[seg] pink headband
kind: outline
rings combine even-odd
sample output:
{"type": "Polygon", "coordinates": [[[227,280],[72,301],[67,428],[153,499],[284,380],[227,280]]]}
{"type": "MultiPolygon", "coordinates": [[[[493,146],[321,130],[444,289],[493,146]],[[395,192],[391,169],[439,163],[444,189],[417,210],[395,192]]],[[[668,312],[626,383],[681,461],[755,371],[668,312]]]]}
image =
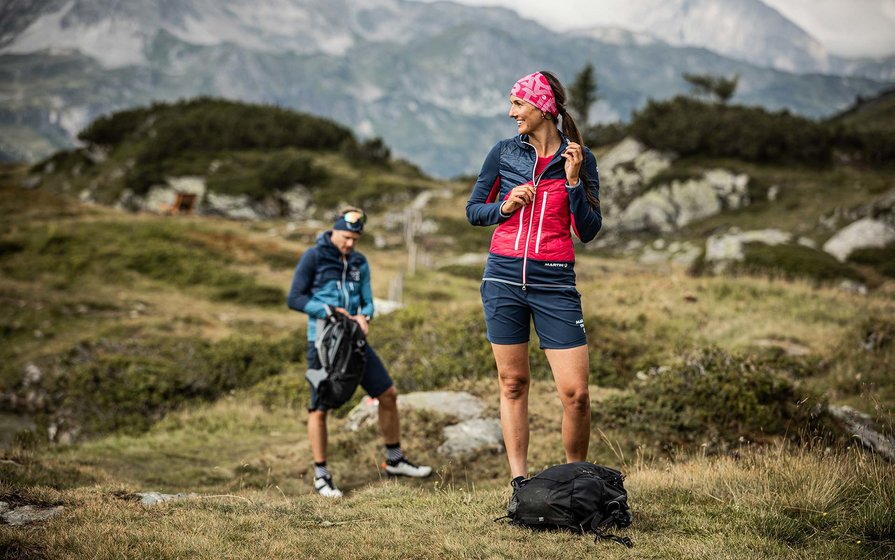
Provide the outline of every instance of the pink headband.
{"type": "Polygon", "coordinates": [[[532,104],[539,109],[550,114],[554,117],[558,115],[558,112],[554,94],[545,76],[539,72],[535,72],[518,80],[511,90],[510,95],[517,97],[532,104]]]}

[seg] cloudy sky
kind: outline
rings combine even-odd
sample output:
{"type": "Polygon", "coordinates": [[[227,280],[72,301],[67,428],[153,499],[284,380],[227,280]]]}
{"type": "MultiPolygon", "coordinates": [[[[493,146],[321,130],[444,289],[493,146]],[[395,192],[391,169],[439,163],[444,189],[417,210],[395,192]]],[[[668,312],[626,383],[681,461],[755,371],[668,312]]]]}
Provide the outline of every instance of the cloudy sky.
{"type": "MultiPolygon", "coordinates": [[[[846,56],[877,56],[895,54],[895,0],[762,0],[767,4],[779,11],[823,44],[831,53],[846,56]]],[[[522,15],[558,30],[596,25],[612,25],[620,22],[628,4],[627,0],[555,0],[551,3],[544,0],[454,0],[464,4],[502,6],[514,9],[522,15]]]]}

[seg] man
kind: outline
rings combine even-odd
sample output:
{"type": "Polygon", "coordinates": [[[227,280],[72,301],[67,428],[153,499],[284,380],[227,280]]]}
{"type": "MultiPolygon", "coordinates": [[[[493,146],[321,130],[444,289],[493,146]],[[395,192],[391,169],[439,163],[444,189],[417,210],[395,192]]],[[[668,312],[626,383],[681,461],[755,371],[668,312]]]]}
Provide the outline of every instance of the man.
{"type": "MultiPolygon", "coordinates": [[[[287,302],[290,309],[308,314],[308,369],[322,368],[314,345],[318,331],[318,322],[326,318],[327,308],[346,315],[357,322],[363,332],[367,334],[374,310],[369,267],[365,257],[354,249],[366,223],[366,217],[362,210],[349,208],[342,212],[330,231],[324,232],[318,237],[316,246],[305,252],[297,265],[287,302]]],[[[370,396],[379,399],[379,424],[386,448],[386,461],[383,466],[387,474],[415,477],[428,477],[432,471],[431,467],[415,465],[405,458],[399,443],[400,433],[396,388],[386,369],[371,346],[367,344],[367,359],[366,368],[360,384],[370,396]]],[[[327,410],[318,402],[315,387],[309,382],[311,389],[308,422],[308,434],[315,466],[314,487],[319,494],[326,497],[341,497],[342,493],[335,485],[326,464],[327,430],[326,424],[327,410]]]]}

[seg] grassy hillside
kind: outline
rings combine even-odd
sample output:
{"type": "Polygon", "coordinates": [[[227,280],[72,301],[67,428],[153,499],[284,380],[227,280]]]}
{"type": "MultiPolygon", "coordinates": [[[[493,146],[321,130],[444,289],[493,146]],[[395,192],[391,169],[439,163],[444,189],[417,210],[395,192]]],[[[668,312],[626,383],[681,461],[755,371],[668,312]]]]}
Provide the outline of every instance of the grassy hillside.
{"type": "MultiPolygon", "coordinates": [[[[438,475],[425,481],[385,480],[378,470],[383,452],[375,430],[344,431],[346,407],[332,418],[330,466],[349,497],[333,504],[312,495],[310,454],[305,432],[304,317],[287,310],[283,302],[296,260],[313,240],[317,227],[280,221],[234,222],[208,218],[137,215],[79,202],[45,188],[25,190],[17,186],[25,170],[5,168],[0,180],[0,276],[3,409],[20,414],[0,459],[0,501],[65,506],[62,516],[28,528],[0,525],[0,548],[8,558],[148,558],[293,557],[543,558],[593,554],[629,558],[631,551],[568,533],[535,533],[491,521],[503,514],[509,494],[505,458],[489,452],[458,462],[437,454],[444,418],[412,410],[402,416],[402,444],[414,459],[434,466],[438,475]],[[135,492],[195,492],[193,499],[152,507],[139,505],[135,492]],[[49,431],[60,444],[46,444],[49,431]]],[[[895,554],[895,474],[890,466],[860,447],[824,413],[823,403],[850,405],[870,415],[887,434],[895,427],[895,283],[882,275],[867,296],[839,290],[835,285],[759,274],[695,277],[676,267],[656,268],[580,250],[576,266],[590,344],[592,413],[591,460],[624,469],[636,520],[629,533],[642,557],[877,558],[895,554]]],[[[481,265],[455,259],[463,252],[485,253],[489,231],[466,226],[463,211],[468,184],[437,183],[446,194],[420,210],[438,229],[418,238],[425,259],[414,276],[407,273],[407,251],[373,246],[387,216],[375,209],[360,248],[373,264],[374,294],[383,298],[401,274],[405,308],[375,320],[370,337],[402,391],[441,389],[470,391],[484,400],[487,416],[498,415],[497,386],[477,295],[481,265]]],[[[740,163],[767,182],[781,183],[783,204],[716,218],[744,226],[776,220],[794,228],[827,209],[825,172],[740,163]]],[[[535,470],[562,460],[559,405],[543,353],[532,350],[531,467],[535,470]]],[[[412,181],[392,167],[352,168],[337,152],[308,152],[332,175],[412,181]]],[[[838,204],[860,204],[862,197],[889,184],[879,171],[848,168],[833,171],[854,185],[838,204]]],[[[720,224],[705,222],[681,234],[696,239],[720,224]]],[[[357,196],[354,184],[333,196],[357,196]]],[[[44,175],[77,182],[83,177],[44,175]]],[[[372,193],[387,190],[364,181],[372,193]]]]}
{"type": "Polygon", "coordinates": [[[153,186],[163,184],[169,177],[198,176],[204,179],[210,192],[229,195],[245,195],[256,201],[302,184],[309,190],[314,204],[321,210],[330,210],[348,199],[372,209],[395,200],[405,201],[434,184],[412,164],[390,158],[390,150],[380,139],[358,140],[350,130],[330,120],[273,106],[249,104],[210,98],[198,98],[174,103],[159,103],[118,112],[97,119],[78,135],[85,147],[57,153],[33,166],[33,180],[51,191],[79,195],[87,192],[92,200],[108,204],[116,203],[125,192],[143,196],[153,186]]]}
{"type": "Polygon", "coordinates": [[[835,123],[862,129],[873,129],[891,131],[895,128],[895,90],[889,90],[868,99],[859,98],[853,106],[829,120],[835,123]]]}

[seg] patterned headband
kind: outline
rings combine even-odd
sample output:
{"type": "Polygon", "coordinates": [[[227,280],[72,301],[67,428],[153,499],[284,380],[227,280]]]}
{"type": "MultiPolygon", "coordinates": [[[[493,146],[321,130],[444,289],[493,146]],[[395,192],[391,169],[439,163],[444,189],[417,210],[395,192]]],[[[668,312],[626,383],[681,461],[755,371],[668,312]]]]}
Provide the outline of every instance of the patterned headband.
{"type": "Polygon", "coordinates": [[[511,90],[510,95],[517,97],[532,104],[539,109],[555,117],[559,114],[556,103],[553,91],[544,75],[539,72],[535,72],[522,78],[516,82],[511,90]]]}

